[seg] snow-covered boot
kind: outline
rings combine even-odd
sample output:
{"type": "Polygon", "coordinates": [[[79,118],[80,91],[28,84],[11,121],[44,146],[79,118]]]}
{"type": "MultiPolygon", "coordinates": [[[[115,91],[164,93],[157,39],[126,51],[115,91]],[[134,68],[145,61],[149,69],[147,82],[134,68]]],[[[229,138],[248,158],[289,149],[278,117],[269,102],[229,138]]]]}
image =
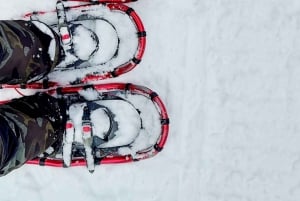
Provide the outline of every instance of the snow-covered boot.
{"type": "Polygon", "coordinates": [[[11,20],[2,20],[0,23],[0,84],[23,84],[39,80],[51,71],[60,61],[60,41],[59,37],[50,27],[43,23],[38,21],[25,21],[19,20],[15,21],[11,20]]]}
{"type": "Polygon", "coordinates": [[[52,155],[56,151],[61,144],[63,137],[64,127],[66,120],[66,112],[64,103],[53,97],[47,94],[43,93],[32,96],[25,97],[11,101],[10,103],[0,105],[0,175],[2,176],[19,167],[27,161],[32,159],[48,150],[52,149],[52,155]]]}

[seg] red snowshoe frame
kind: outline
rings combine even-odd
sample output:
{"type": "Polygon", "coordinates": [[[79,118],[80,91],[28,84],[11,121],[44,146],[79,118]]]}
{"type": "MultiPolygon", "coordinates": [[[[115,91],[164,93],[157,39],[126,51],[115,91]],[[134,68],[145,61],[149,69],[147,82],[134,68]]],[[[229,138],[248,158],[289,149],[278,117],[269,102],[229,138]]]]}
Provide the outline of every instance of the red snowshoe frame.
{"type": "MultiPolygon", "coordinates": [[[[103,158],[95,160],[95,165],[106,164],[125,163],[137,161],[149,158],[154,156],[162,150],[166,142],[168,136],[169,128],[169,118],[165,107],[162,101],[159,96],[155,92],[148,88],[141,86],[132,84],[118,83],[112,83],[108,84],[91,85],[95,90],[100,91],[117,91],[130,93],[136,95],[141,95],[146,97],[151,100],[156,107],[158,112],[160,116],[161,128],[160,136],[157,141],[150,149],[139,152],[133,157],[130,155],[109,155],[103,158]]],[[[46,166],[60,167],[64,167],[64,163],[62,159],[42,158],[37,158],[27,162],[27,164],[32,164],[46,166]]],[[[86,86],[68,86],[70,87],[65,87],[54,90],[49,90],[48,93],[53,95],[59,91],[59,95],[75,93],[81,90],[86,88],[86,86]]],[[[86,162],[84,158],[77,159],[73,159],[70,166],[86,166],[86,162]]]]}
{"type": "MultiPolygon", "coordinates": [[[[87,75],[80,80],[77,81],[76,84],[85,84],[94,81],[117,77],[134,69],[141,61],[144,54],[145,49],[146,45],[146,32],[143,24],[140,18],[135,11],[131,8],[121,3],[133,2],[130,0],[99,0],[95,1],[89,0],[66,0],[63,2],[83,2],[83,4],[74,6],[64,7],[69,10],[72,9],[79,9],[92,7],[93,5],[106,4],[104,5],[113,11],[118,11],[128,15],[131,19],[137,30],[138,46],[135,54],[131,60],[124,64],[115,68],[113,71],[108,71],[104,73],[100,74],[95,73],[87,75]]],[[[4,88],[8,88],[35,89],[47,89],[59,86],[59,83],[49,81],[46,79],[38,82],[11,85],[9,84],[1,84],[0,89],[4,88]]],[[[38,15],[42,15],[51,12],[56,12],[56,10],[45,12],[41,11],[37,12],[28,13],[24,15],[24,19],[30,20],[31,16],[38,15]]]]}

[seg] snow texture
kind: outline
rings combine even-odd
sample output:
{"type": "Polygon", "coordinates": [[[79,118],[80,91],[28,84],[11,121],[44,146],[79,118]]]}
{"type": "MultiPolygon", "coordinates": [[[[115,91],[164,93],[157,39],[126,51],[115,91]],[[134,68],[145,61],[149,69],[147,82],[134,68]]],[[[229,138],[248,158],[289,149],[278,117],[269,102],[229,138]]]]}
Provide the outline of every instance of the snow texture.
{"type": "MultiPolygon", "coordinates": [[[[130,5],[140,14],[148,33],[148,38],[145,56],[138,68],[119,78],[111,80],[138,83],[149,87],[158,92],[166,104],[171,120],[170,135],[164,150],[154,158],[136,163],[117,165],[105,165],[97,167],[92,175],[83,167],[63,169],[27,165],[0,179],[1,200],[6,201],[51,201],[80,200],[99,201],[121,200],[126,201],[184,201],[298,201],[300,197],[300,59],[300,0],[191,0],[183,1],[141,0],[130,5]]],[[[32,10],[55,8],[55,0],[19,0],[1,1],[0,19],[16,18],[22,13],[32,10]]]]}
{"type": "MultiPolygon", "coordinates": [[[[109,141],[105,143],[100,146],[102,148],[121,146],[127,145],[128,144],[132,142],[138,136],[141,126],[141,122],[140,117],[138,113],[134,107],[126,102],[118,100],[110,100],[108,101],[99,101],[98,103],[106,107],[115,115],[114,120],[114,121],[118,122],[118,129],[115,133],[115,137],[109,141]]],[[[95,111],[96,115],[97,110],[95,111]]]]}
{"type": "Polygon", "coordinates": [[[97,47],[97,42],[96,44],[94,39],[93,41],[93,37],[91,37],[93,34],[94,33],[82,26],[80,26],[76,28],[72,36],[73,38],[73,42],[74,46],[73,46],[75,53],[75,55],[79,58],[83,60],[88,60],[93,53],[97,47]],[[83,44],[82,41],[85,41],[83,44]]]}

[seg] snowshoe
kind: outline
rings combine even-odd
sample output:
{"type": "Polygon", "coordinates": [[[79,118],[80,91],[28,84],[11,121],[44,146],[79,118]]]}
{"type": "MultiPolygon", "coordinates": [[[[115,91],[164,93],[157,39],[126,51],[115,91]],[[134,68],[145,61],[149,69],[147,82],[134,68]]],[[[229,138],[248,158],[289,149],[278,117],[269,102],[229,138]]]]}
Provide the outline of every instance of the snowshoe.
{"type": "Polygon", "coordinates": [[[30,21],[42,31],[51,36],[53,30],[60,37],[59,41],[53,40],[48,51],[49,55],[53,58],[57,55],[57,44],[52,44],[56,42],[60,42],[60,56],[58,65],[44,78],[37,82],[35,78],[32,82],[17,84],[2,84],[0,88],[16,88],[45,89],[65,85],[84,84],[99,80],[116,77],[133,69],[141,60],[144,53],[146,41],[146,33],[143,25],[140,19],[134,10],[125,5],[117,3],[118,1],[106,1],[87,1],[91,3],[85,3],[85,1],[80,1],[74,6],[64,6],[70,2],[57,1],[56,11],[42,12],[35,12],[26,14],[23,19],[30,21]],[[101,2],[114,2],[106,4],[101,2]]]}
{"type": "Polygon", "coordinates": [[[35,159],[27,162],[30,164],[35,164],[58,167],[81,166],[87,166],[89,171],[93,173],[95,165],[103,164],[120,163],[130,162],[148,158],[155,155],[162,150],[168,136],[169,124],[169,118],[165,106],[157,94],[148,88],[132,84],[113,83],[111,84],[106,84],[65,87],[49,90],[48,93],[64,102],[67,109],[65,132],[62,146],[52,154],[53,148],[43,154],[35,159]]]}

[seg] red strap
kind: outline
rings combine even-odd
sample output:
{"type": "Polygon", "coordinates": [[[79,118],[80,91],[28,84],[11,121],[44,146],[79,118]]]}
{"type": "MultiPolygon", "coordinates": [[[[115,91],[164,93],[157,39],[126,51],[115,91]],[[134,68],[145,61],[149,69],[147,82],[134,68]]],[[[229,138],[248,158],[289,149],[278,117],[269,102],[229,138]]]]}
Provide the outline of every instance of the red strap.
{"type": "Polygon", "coordinates": [[[61,36],[62,40],[66,40],[70,39],[70,35],[69,34],[65,34],[61,36]]]}
{"type": "Polygon", "coordinates": [[[67,122],[66,125],[66,129],[68,129],[73,128],[73,124],[71,122],[67,122]]]}
{"type": "Polygon", "coordinates": [[[92,129],[90,125],[84,125],[82,129],[83,129],[83,133],[85,134],[89,134],[90,133],[92,129]]]}

